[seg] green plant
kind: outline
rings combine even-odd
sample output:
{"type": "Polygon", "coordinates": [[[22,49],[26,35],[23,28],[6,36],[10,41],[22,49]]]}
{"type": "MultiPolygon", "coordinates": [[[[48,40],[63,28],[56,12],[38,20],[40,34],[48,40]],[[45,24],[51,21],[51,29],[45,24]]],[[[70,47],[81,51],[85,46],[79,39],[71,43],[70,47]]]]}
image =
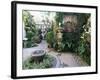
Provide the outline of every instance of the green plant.
{"type": "Polygon", "coordinates": [[[91,40],[90,27],[91,27],[90,22],[90,18],[87,23],[83,26],[83,32],[81,33],[80,40],[78,44],[78,48],[76,48],[76,52],[90,65],[91,65],[91,47],[90,43],[91,45],[91,40]]]}
{"type": "Polygon", "coordinates": [[[31,39],[33,35],[33,33],[30,29],[28,32],[27,30],[26,38],[27,36],[28,40],[32,40],[31,39]]]}
{"type": "Polygon", "coordinates": [[[35,37],[34,35],[32,39],[34,43],[40,43],[41,41],[38,35],[35,35],[35,37]]]}
{"type": "Polygon", "coordinates": [[[43,59],[44,60],[40,62],[36,62],[31,59],[33,58],[29,58],[23,62],[23,69],[41,69],[53,67],[52,66],[53,57],[52,57],[49,55],[45,55],[43,59]]]}
{"type": "Polygon", "coordinates": [[[79,41],[79,45],[77,49],[79,54],[82,55],[83,55],[84,51],[85,53],[85,47],[86,49],[85,44],[86,43],[80,42],[79,41]]]}
{"type": "Polygon", "coordinates": [[[27,48],[35,46],[35,44],[40,42],[38,31],[36,28],[34,20],[32,16],[29,11],[25,10],[23,10],[23,20],[25,27],[26,34],[27,42],[26,47],[29,47],[27,48]]]}
{"type": "Polygon", "coordinates": [[[63,51],[65,46],[65,45],[66,44],[62,43],[60,44],[59,44],[57,48],[58,48],[58,51],[63,51]]]}
{"type": "Polygon", "coordinates": [[[82,58],[85,60],[83,61],[86,61],[90,66],[91,64],[91,54],[90,45],[91,44],[87,43],[86,39],[83,38],[79,40],[81,41],[78,42],[78,47],[75,48],[75,52],[82,58]]]}
{"type": "Polygon", "coordinates": [[[64,14],[65,13],[57,12],[56,13],[55,19],[57,26],[62,26],[64,14]],[[61,25],[58,24],[61,23],[61,25]]]}
{"type": "Polygon", "coordinates": [[[46,35],[46,41],[49,43],[50,47],[53,47],[54,40],[54,36],[53,31],[49,31],[46,35]]]}
{"type": "Polygon", "coordinates": [[[27,41],[26,44],[26,48],[32,47],[32,44],[31,46],[32,42],[31,41],[27,41]]]}
{"type": "Polygon", "coordinates": [[[90,46],[91,42],[91,33],[90,35],[91,28],[90,30],[91,26],[91,15],[87,13],[63,13],[57,12],[55,18],[56,23],[56,27],[59,27],[59,22],[61,25],[60,27],[63,27],[64,31],[63,32],[63,36],[61,44],[58,46],[57,44],[55,41],[54,44],[56,51],[58,47],[60,47],[58,48],[62,51],[68,51],[76,53],[80,56],[90,65],[91,63],[91,48],[90,50],[91,46],[90,48],[91,44],[90,46]],[[74,21],[73,19],[72,21],[73,22],[69,21],[70,22],[70,26],[68,26],[68,24],[66,25],[64,24],[69,22],[67,21],[66,21],[68,16],[73,16],[71,17],[75,16],[78,18],[76,20],[77,24],[73,27],[72,23],[73,24],[74,24],[73,20],[74,21]],[[66,20],[63,22],[63,21],[65,17],[66,20]],[[71,30],[71,26],[72,28],[74,30],[71,30]],[[64,46],[61,45],[65,44],[64,45],[64,46]]]}

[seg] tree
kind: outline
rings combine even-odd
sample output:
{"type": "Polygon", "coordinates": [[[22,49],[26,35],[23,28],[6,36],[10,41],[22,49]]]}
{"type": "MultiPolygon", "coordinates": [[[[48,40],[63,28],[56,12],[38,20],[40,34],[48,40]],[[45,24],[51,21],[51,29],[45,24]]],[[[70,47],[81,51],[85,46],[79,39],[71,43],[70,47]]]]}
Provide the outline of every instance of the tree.
{"type": "Polygon", "coordinates": [[[60,22],[61,26],[63,23],[63,19],[64,13],[58,12],[56,12],[55,20],[58,27],[60,22]]]}
{"type": "Polygon", "coordinates": [[[36,41],[32,40],[35,39],[37,39],[38,33],[37,29],[36,28],[35,23],[33,17],[30,13],[30,12],[25,10],[24,12],[23,10],[23,19],[25,26],[26,35],[27,41],[27,47],[32,47],[33,45],[36,41]]]}

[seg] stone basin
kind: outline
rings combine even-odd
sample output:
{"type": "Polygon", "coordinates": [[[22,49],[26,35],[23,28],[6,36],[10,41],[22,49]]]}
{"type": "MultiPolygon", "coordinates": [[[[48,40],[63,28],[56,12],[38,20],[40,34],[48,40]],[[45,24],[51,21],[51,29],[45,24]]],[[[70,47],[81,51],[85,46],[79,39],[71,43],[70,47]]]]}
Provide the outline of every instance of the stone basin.
{"type": "MultiPolygon", "coordinates": [[[[32,60],[38,62],[36,63],[41,62],[42,62],[44,57],[46,53],[46,51],[42,50],[37,50],[31,53],[33,54],[31,56],[32,60]]],[[[49,53],[46,54],[52,56],[53,60],[52,63],[52,67],[50,68],[60,68],[61,66],[61,62],[58,57],[51,54],[47,54],[49,53]]]]}
{"type": "Polygon", "coordinates": [[[44,50],[37,50],[31,53],[33,54],[31,56],[32,60],[37,61],[39,62],[43,60],[43,58],[46,53],[44,50]]]}

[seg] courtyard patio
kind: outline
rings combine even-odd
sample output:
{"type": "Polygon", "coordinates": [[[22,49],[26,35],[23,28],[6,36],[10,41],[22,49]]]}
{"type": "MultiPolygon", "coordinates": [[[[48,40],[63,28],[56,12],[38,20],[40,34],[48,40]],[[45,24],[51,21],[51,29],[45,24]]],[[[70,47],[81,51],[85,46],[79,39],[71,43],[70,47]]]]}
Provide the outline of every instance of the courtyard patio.
{"type": "Polygon", "coordinates": [[[81,67],[90,66],[91,64],[91,54],[90,50],[91,46],[90,44],[91,40],[90,29],[91,25],[90,24],[90,14],[76,13],[69,13],[51,12],[47,12],[29,11],[23,11],[23,52],[22,57],[23,65],[23,69],[36,69],[52,68],[56,68],[73,67],[81,67]]]}

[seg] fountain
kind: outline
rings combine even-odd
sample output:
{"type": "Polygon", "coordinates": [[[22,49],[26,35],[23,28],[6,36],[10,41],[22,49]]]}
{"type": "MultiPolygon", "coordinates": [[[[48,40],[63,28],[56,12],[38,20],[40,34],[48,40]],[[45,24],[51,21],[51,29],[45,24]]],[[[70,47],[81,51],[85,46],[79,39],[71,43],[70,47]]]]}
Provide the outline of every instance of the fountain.
{"type": "Polygon", "coordinates": [[[44,50],[37,50],[31,53],[33,54],[31,55],[32,57],[31,56],[32,60],[33,60],[37,62],[38,62],[42,61],[44,56],[46,53],[44,50]]]}
{"type": "Polygon", "coordinates": [[[61,64],[61,62],[58,57],[50,54],[46,53],[46,51],[42,50],[37,50],[33,52],[32,53],[30,58],[23,62],[23,69],[39,69],[52,68],[58,68],[62,67],[61,64]]]}

